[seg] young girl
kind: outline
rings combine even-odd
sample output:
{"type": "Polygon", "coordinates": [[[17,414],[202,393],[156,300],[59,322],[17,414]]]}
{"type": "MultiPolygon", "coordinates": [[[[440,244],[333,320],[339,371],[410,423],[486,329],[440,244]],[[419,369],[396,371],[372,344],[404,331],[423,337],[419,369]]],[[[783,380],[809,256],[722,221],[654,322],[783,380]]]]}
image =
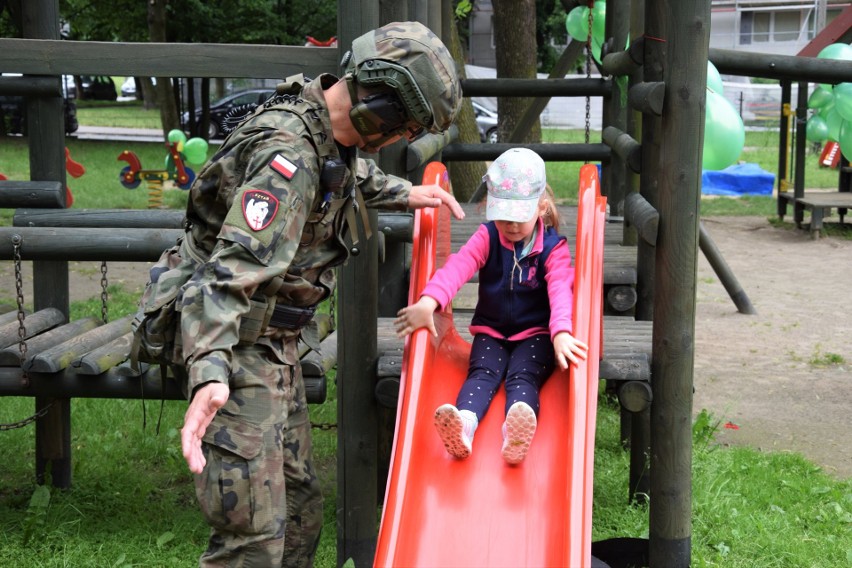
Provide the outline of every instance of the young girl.
{"type": "Polygon", "coordinates": [[[558,232],[558,214],[546,180],[544,162],[535,152],[524,148],[513,148],[503,153],[492,163],[483,179],[487,188],[486,218],[489,222],[481,225],[467,243],[434,274],[416,303],[400,310],[395,324],[398,335],[404,336],[424,326],[436,335],[433,312],[447,307],[461,287],[479,270],[479,295],[470,330],[473,337],[468,376],[459,393],[455,405],[445,404],[436,409],[434,423],[447,451],[456,458],[467,458],[471,452],[474,433],[504,378],[506,383],[506,417],[503,426],[502,456],[510,464],[520,463],[525,458],[535,432],[539,410],[539,391],[557,363],[562,370],[586,357],[587,346],[572,336],[573,289],[574,271],[567,242],[558,232]]]}

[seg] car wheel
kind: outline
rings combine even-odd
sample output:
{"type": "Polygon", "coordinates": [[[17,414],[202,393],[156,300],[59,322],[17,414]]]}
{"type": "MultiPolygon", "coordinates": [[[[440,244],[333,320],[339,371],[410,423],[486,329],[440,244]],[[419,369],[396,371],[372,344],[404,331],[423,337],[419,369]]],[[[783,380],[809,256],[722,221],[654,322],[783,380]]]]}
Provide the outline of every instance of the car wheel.
{"type": "Polygon", "coordinates": [[[208,132],[208,141],[219,137],[220,130],[218,125],[215,120],[211,119],[209,123],[208,132]]]}
{"type": "Polygon", "coordinates": [[[496,126],[495,128],[490,129],[487,133],[486,138],[488,143],[497,143],[498,141],[498,134],[496,126]]]}

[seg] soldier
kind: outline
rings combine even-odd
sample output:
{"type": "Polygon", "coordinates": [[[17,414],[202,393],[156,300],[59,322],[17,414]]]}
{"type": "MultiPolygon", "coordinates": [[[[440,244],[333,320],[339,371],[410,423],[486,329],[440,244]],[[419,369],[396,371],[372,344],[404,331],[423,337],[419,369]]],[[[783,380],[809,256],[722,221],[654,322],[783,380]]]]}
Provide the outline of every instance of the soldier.
{"type": "Polygon", "coordinates": [[[297,347],[317,304],[334,292],[335,269],[350,254],[342,239],[347,232],[357,240],[359,224],[369,237],[363,206],[397,210],[448,205],[456,218],[464,217],[458,201],[435,185],[418,186],[380,171],[373,161],[357,158],[356,148],[369,153],[425,130],[438,134],[448,128],[457,114],[462,98],[453,60],[441,40],[417,21],[387,24],[356,39],[344,62],[344,78],[324,74],[309,82],[293,80],[237,126],[192,184],[186,212],[188,229],[178,252],[192,277],[180,288],[176,302],[180,317],[177,361],[186,370],[189,405],[181,435],[183,454],[195,476],[197,499],[211,530],[208,547],[199,560],[201,566],[312,566],[322,522],[322,494],[312,462],[310,427],[297,347]]]}

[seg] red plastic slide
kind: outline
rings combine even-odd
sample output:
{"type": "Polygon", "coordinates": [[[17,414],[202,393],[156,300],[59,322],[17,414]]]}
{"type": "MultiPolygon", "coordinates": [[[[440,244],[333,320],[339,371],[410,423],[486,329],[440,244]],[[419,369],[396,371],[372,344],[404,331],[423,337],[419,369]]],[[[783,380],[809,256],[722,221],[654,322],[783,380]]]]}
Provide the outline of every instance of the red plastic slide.
{"type": "MultiPolygon", "coordinates": [[[[594,440],[599,358],[601,351],[601,290],[605,199],[600,197],[597,168],[588,164],[581,169],[579,216],[575,252],[575,335],[590,345],[589,359],[567,372],[555,372],[542,390],[538,431],[524,463],[509,467],[501,457],[503,411],[505,398],[502,388],[476,432],[473,455],[463,461],[448,456],[432,424],[433,413],[442,403],[453,402],[466,374],[470,345],[457,333],[450,313],[437,314],[438,338],[421,329],[406,339],[394,447],[374,566],[383,567],[582,567],[591,565],[591,529],[594,440]]],[[[450,221],[446,214],[440,219],[434,210],[420,210],[416,212],[409,301],[415,300],[436,267],[436,251],[448,248],[447,230],[438,227],[450,221]]],[[[446,169],[440,163],[428,165],[423,183],[439,183],[448,188],[446,169]]]]}

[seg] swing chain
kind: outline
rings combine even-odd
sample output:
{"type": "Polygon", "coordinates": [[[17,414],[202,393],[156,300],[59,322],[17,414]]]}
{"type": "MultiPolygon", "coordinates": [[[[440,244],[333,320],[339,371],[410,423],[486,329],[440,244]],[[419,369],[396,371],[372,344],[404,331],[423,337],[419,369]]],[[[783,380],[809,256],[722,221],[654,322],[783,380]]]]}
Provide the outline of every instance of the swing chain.
{"type": "Polygon", "coordinates": [[[16,422],[4,424],[0,424],[0,431],[7,431],[22,428],[32,423],[46,415],[54,403],[56,399],[54,399],[44,407],[31,416],[16,422]]]}
{"type": "Polygon", "coordinates": [[[102,320],[104,324],[108,323],[108,290],[107,267],[106,261],[102,261],[100,270],[101,272],[101,310],[102,320]]]}
{"type": "Polygon", "coordinates": [[[25,324],[24,296],[23,291],[21,249],[23,242],[23,236],[16,234],[12,236],[13,254],[15,273],[18,331],[18,341],[20,362],[22,373],[22,382],[24,387],[29,386],[29,379],[26,372],[25,364],[28,347],[26,342],[27,332],[25,324]]]}

